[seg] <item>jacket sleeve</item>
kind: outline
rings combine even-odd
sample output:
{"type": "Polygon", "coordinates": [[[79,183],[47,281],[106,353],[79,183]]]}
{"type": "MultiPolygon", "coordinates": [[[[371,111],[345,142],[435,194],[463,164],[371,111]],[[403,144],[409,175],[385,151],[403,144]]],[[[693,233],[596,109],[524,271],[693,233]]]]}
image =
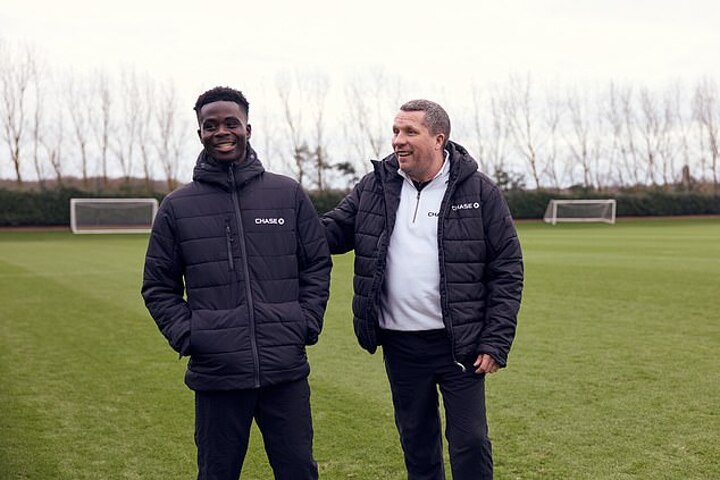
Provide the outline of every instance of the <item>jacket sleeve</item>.
{"type": "Polygon", "coordinates": [[[482,201],[488,259],[485,272],[484,281],[487,290],[485,323],[478,346],[478,352],[490,354],[501,367],[505,367],[511,345],[514,339],[523,286],[523,262],[520,244],[509,208],[501,192],[495,185],[489,189],[487,198],[482,201]]]}
{"type": "Polygon", "coordinates": [[[354,249],[355,243],[355,222],[358,211],[358,207],[361,193],[364,182],[360,181],[353,189],[334,209],[324,214],[321,219],[330,251],[333,254],[340,254],[348,252],[354,249]]]}
{"type": "Polygon", "coordinates": [[[171,347],[183,356],[189,354],[190,340],[190,322],[191,312],[184,298],[184,283],[183,279],[184,265],[180,254],[174,227],[174,219],[169,202],[165,201],[161,206],[153,224],[145,260],[142,288],[141,292],[146,306],[161,332],[167,339],[171,347]]]}
{"type": "Polygon", "coordinates": [[[314,208],[309,198],[302,188],[298,185],[297,190],[298,208],[297,213],[299,286],[299,302],[308,324],[308,328],[306,341],[308,345],[316,344],[322,328],[324,315],[329,295],[330,274],[332,262],[322,227],[314,208]]]}

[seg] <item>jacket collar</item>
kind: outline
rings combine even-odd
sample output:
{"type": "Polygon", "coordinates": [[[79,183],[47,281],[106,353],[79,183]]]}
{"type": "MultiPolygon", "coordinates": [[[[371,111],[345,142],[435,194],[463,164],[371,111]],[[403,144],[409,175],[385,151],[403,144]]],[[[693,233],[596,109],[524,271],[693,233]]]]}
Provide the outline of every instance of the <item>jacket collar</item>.
{"type": "Polygon", "coordinates": [[[248,143],[247,147],[245,160],[240,164],[235,163],[219,162],[202,150],[198,156],[193,172],[193,180],[195,181],[218,185],[222,188],[228,189],[229,181],[231,177],[230,173],[231,169],[235,180],[235,184],[236,188],[263,174],[265,170],[252,147],[248,143]]]}

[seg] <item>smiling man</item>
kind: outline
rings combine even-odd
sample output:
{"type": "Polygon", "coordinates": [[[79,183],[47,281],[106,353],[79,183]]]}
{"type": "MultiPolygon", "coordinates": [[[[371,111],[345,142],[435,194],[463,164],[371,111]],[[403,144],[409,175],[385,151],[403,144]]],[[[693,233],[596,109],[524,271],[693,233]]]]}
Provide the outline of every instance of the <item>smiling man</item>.
{"type": "Polygon", "coordinates": [[[198,453],[198,479],[239,479],[247,447],[253,418],[262,434],[269,461],[277,479],[318,479],[318,470],[312,454],[312,429],[306,346],[318,341],[328,296],[331,261],[321,225],[309,199],[296,180],[266,172],[249,143],[251,128],[248,122],[249,104],[240,91],[218,86],[200,95],[194,107],[199,125],[198,134],[204,148],[197,160],[191,183],[169,194],[163,201],[154,222],[146,256],[142,292],[148,310],[172,348],[182,356],[190,356],[184,381],[195,393],[195,437],[198,453]]]}
{"type": "Polygon", "coordinates": [[[403,104],[393,123],[392,154],[381,161],[373,161],[374,171],[365,176],[337,207],[322,218],[332,254],[355,250],[355,271],[353,309],[355,331],[361,346],[373,354],[381,344],[409,480],[444,480],[438,389],[442,394],[453,480],[491,479],[494,473],[485,412],[485,376],[505,366],[515,332],[523,282],[523,266],[520,246],[508,206],[496,185],[485,175],[463,147],[449,140],[450,120],[442,106],[427,100],[414,100],[403,104]]]}

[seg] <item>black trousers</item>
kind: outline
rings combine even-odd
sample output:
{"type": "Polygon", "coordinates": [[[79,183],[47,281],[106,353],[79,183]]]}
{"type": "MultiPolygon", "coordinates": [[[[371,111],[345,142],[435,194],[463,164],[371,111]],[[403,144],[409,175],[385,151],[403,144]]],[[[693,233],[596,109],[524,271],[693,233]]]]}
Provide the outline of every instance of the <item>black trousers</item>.
{"type": "Polygon", "coordinates": [[[256,389],[227,391],[195,392],[196,418],[195,439],[198,451],[198,480],[237,480],[240,475],[249,440],[251,423],[254,418],[262,434],[266,452],[276,480],[317,480],[318,469],[312,455],[313,432],[311,418],[309,385],[306,378],[298,381],[256,389]]]}
{"type": "Polygon", "coordinates": [[[493,469],[491,443],[488,437],[484,389],[484,375],[477,375],[471,365],[465,365],[465,372],[453,361],[449,339],[444,330],[437,330],[417,332],[403,332],[383,330],[381,334],[385,364],[393,399],[396,425],[398,429],[403,450],[409,480],[440,480],[445,478],[442,451],[441,424],[439,414],[438,387],[442,395],[446,424],[445,435],[447,439],[453,480],[493,479],[493,469]]]}

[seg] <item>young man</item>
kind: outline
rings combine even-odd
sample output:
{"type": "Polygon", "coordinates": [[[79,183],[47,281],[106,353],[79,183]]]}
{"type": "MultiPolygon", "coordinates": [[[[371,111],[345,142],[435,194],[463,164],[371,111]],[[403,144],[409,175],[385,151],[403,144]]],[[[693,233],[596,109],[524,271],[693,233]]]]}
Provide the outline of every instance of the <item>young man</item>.
{"type": "Polygon", "coordinates": [[[360,345],[372,354],[381,343],[409,480],[444,479],[444,475],[437,389],[442,393],[446,416],[446,432],[454,480],[491,479],[493,474],[491,446],[487,433],[483,376],[504,367],[515,332],[523,282],[523,267],[520,247],[509,209],[499,189],[484,175],[464,148],[449,140],[451,122],[442,106],[424,99],[404,103],[394,120],[392,145],[395,152],[380,162],[374,161],[374,172],[366,175],[338,207],[323,217],[331,253],[342,253],[355,249],[355,271],[353,308],[355,329],[360,345]]]}
{"type": "Polygon", "coordinates": [[[249,104],[240,91],[217,86],[199,96],[195,106],[203,150],[198,157],[191,183],[171,193],[163,200],[153,226],[146,258],[142,291],[146,306],[170,345],[182,356],[190,356],[184,381],[195,393],[196,407],[195,436],[198,452],[198,479],[238,479],[248,444],[251,423],[254,418],[262,434],[268,458],[277,479],[318,479],[318,470],[312,455],[312,429],[308,380],[309,368],[305,347],[317,342],[328,297],[331,262],[321,224],[309,199],[295,180],[266,172],[249,143],[252,128],[248,123],[249,104]]]}

